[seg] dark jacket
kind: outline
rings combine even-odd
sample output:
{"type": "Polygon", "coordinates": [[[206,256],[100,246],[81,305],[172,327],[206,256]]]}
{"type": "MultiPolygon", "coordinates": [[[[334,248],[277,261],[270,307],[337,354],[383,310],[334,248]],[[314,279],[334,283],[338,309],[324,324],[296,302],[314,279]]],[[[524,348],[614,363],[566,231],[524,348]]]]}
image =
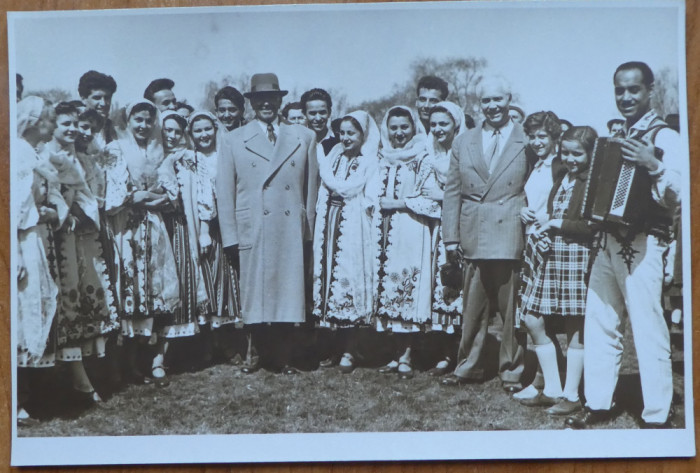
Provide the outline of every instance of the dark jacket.
{"type": "MultiPolygon", "coordinates": [[[[587,179],[588,175],[588,170],[579,174],[576,179],[569,204],[568,209],[565,211],[561,228],[556,232],[568,239],[582,243],[590,243],[596,230],[581,216],[587,179]]],[[[559,173],[555,180],[547,202],[547,212],[551,217],[553,210],[553,206],[554,200],[563,180],[567,173],[559,173]]]]}

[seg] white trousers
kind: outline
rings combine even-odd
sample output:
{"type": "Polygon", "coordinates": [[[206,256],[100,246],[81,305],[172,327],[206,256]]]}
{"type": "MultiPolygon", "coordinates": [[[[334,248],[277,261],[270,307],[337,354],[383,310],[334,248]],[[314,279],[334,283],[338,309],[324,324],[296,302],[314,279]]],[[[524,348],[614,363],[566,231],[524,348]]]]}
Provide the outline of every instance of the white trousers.
{"type": "Polygon", "coordinates": [[[670,338],[661,303],[663,271],[663,255],[668,245],[655,237],[642,234],[637,235],[630,246],[636,251],[629,269],[620,253],[621,245],[611,234],[605,234],[593,266],[587,296],[584,335],[584,370],[585,394],[588,407],[597,410],[606,410],[612,407],[613,395],[618,379],[623,349],[623,316],[629,315],[638,361],[644,405],[642,417],[646,422],[662,423],[667,420],[673,393],[671,361],[670,338]]]}

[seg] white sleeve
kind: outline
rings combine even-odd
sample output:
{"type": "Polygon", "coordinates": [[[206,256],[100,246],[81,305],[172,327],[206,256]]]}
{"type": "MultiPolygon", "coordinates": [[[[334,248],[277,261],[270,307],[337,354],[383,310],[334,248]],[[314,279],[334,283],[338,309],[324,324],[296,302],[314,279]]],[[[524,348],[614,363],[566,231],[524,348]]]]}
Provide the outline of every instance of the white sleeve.
{"type": "Polygon", "coordinates": [[[663,151],[662,163],[660,169],[655,172],[651,173],[653,181],[652,190],[652,196],[656,202],[666,208],[673,209],[680,205],[681,195],[681,178],[684,167],[684,158],[682,155],[681,139],[679,134],[670,128],[665,128],[657,133],[655,140],[655,146],[659,148],[663,151]]]}

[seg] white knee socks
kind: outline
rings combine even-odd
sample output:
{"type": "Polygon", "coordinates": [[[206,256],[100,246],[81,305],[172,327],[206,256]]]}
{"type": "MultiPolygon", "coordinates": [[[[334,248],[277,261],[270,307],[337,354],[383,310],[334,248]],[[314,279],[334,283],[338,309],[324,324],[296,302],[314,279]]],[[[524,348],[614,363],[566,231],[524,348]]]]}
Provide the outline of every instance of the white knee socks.
{"type": "Polygon", "coordinates": [[[535,345],[535,351],[541,367],[545,382],[545,386],[543,390],[544,394],[550,397],[557,398],[562,396],[561,380],[559,375],[557,358],[555,345],[551,342],[541,345],[535,345]]]}
{"type": "Polygon", "coordinates": [[[579,400],[579,396],[578,392],[583,370],[583,348],[579,348],[569,347],[567,350],[567,365],[565,385],[563,393],[564,397],[570,401],[575,402],[579,400]]]}

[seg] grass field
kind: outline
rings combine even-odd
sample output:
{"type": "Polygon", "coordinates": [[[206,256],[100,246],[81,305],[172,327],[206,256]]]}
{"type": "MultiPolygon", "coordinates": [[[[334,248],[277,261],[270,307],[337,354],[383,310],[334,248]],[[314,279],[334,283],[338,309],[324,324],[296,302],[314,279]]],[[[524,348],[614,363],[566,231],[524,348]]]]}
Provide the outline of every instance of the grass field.
{"type": "MultiPolygon", "coordinates": [[[[262,370],[248,376],[231,364],[222,363],[194,372],[183,372],[171,374],[172,385],[163,389],[152,386],[130,386],[108,399],[112,410],[67,408],[64,398],[67,388],[58,369],[50,394],[44,393],[45,402],[39,412],[42,422],[36,427],[19,429],[19,436],[69,436],[268,433],[319,432],[460,431],[526,429],[563,429],[563,418],[548,416],[543,409],[523,407],[503,392],[494,370],[484,384],[446,388],[423,372],[417,372],[414,379],[403,381],[392,375],[381,375],[372,367],[361,367],[346,376],[333,369],[310,370],[291,377],[262,370]]],[[[637,428],[636,420],[642,408],[641,394],[633,344],[627,341],[617,397],[622,414],[600,428],[637,428]]],[[[674,384],[676,411],[673,427],[683,427],[683,371],[682,352],[674,348],[674,384]]],[[[496,358],[498,329],[493,329],[487,357],[496,358]]],[[[535,356],[529,352],[530,362],[535,356]]],[[[628,330],[627,340],[632,340],[628,330]]]]}

